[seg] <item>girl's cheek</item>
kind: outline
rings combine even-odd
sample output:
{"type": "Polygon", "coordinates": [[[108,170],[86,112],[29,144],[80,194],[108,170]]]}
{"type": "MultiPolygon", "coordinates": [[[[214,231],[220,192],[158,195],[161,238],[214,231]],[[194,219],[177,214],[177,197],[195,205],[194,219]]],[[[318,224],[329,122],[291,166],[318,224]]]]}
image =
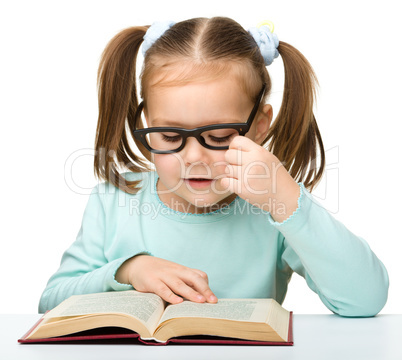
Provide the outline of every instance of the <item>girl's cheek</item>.
{"type": "Polygon", "coordinates": [[[185,170],[184,163],[181,157],[176,153],[172,154],[153,154],[153,155],[152,159],[157,171],[159,172],[178,173],[182,174],[185,170]]]}

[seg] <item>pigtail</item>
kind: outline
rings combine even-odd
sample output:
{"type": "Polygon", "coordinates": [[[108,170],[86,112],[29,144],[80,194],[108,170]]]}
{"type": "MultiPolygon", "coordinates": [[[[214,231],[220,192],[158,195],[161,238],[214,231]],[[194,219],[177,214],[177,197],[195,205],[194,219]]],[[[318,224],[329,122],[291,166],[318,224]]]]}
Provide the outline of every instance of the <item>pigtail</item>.
{"type": "MultiPolygon", "coordinates": [[[[118,168],[124,167],[134,172],[149,171],[148,163],[136,155],[130,147],[128,135],[134,126],[134,115],[138,106],[136,83],[136,60],[139,49],[148,26],[142,27],[131,27],[120,32],[109,42],[101,57],[98,73],[98,93],[99,111],[95,142],[95,151],[94,168],[95,176],[112,184],[124,191],[130,193],[137,193],[137,187],[140,181],[128,181],[120,175],[118,168]]],[[[137,146],[142,150],[142,145],[136,142],[137,146]]]]}
{"type": "Polygon", "coordinates": [[[317,185],[323,174],[325,163],[325,155],[323,143],[313,112],[313,106],[315,98],[315,88],[317,80],[313,70],[306,58],[295,48],[284,42],[280,42],[278,50],[283,60],[285,71],[285,80],[282,104],[276,119],[272,126],[264,143],[270,140],[268,148],[284,165],[290,174],[296,181],[304,183],[305,187],[311,190],[317,185]],[[320,165],[317,165],[317,143],[319,148],[320,165]]]}

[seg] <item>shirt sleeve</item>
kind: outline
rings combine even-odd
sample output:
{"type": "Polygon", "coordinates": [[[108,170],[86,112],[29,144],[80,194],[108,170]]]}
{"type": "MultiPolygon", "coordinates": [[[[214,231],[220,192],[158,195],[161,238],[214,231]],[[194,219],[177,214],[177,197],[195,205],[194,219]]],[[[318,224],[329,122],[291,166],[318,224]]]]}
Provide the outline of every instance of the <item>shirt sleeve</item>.
{"type": "Polygon", "coordinates": [[[74,243],[67,249],[63,255],[60,266],[56,273],[50,278],[46,287],[41,297],[39,305],[39,313],[43,313],[57,306],[62,301],[73,295],[119,290],[129,290],[134,288],[131,285],[118,283],[115,279],[115,274],[124,261],[136,255],[147,252],[141,252],[109,261],[105,256],[104,246],[105,242],[106,224],[105,208],[103,204],[97,187],[95,187],[90,196],[84,214],[80,230],[74,243]]]}
{"type": "Polygon", "coordinates": [[[300,194],[297,210],[287,219],[281,223],[275,222],[269,214],[269,222],[280,231],[284,238],[284,250],[282,256],[282,260],[297,273],[305,278],[308,285],[320,298],[327,308],[338,315],[352,317],[366,317],[376,315],[383,307],[387,300],[389,284],[387,270],[383,264],[372,251],[366,241],[350,232],[344,225],[332,217],[323,207],[313,200],[312,196],[300,183],[300,194]]]}

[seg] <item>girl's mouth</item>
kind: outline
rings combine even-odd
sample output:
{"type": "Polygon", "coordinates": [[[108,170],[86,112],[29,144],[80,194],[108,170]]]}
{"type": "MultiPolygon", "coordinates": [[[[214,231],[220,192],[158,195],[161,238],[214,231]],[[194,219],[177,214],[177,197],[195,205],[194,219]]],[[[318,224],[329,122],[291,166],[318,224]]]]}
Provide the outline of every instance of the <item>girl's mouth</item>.
{"type": "Polygon", "coordinates": [[[186,184],[192,188],[200,189],[201,188],[209,187],[212,183],[214,181],[213,179],[199,178],[185,178],[184,180],[186,184]]]}

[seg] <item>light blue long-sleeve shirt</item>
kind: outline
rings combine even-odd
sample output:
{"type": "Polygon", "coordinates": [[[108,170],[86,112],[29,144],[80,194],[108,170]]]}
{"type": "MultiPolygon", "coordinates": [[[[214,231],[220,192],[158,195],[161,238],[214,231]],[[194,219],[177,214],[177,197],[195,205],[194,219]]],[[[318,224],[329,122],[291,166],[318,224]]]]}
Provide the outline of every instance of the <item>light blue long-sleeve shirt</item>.
{"type": "Polygon", "coordinates": [[[148,254],[204,271],[208,274],[210,288],[218,298],[273,298],[283,303],[293,271],[304,277],[308,285],[331,311],[342,316],[372,316],[378,313],[386,303],[388,291],[388,277],[386,269],[364,240],[356,236],[314,201],[310,193],[301,185],[297,211],[282,223],[278,223],[267,213],[237,197],[228,207],[208,214],[185,214],[174,211],[161,202],[156,191],[157,173],[150,172],[139,174],[129,173],[125,175],[129,180],[142,179],[142,189],[135,195],[128,194],[107,183],[96,186],[92,192],[83,216],[82,225],[76,240],[64,254],[59,269],[50,279],[42,295],[39,306],[40,313],[50,310],[71,295],[132,289],[131,285],[118,283],[115,279],[115,274],[124,261],[138,254],[148,254]]]}

